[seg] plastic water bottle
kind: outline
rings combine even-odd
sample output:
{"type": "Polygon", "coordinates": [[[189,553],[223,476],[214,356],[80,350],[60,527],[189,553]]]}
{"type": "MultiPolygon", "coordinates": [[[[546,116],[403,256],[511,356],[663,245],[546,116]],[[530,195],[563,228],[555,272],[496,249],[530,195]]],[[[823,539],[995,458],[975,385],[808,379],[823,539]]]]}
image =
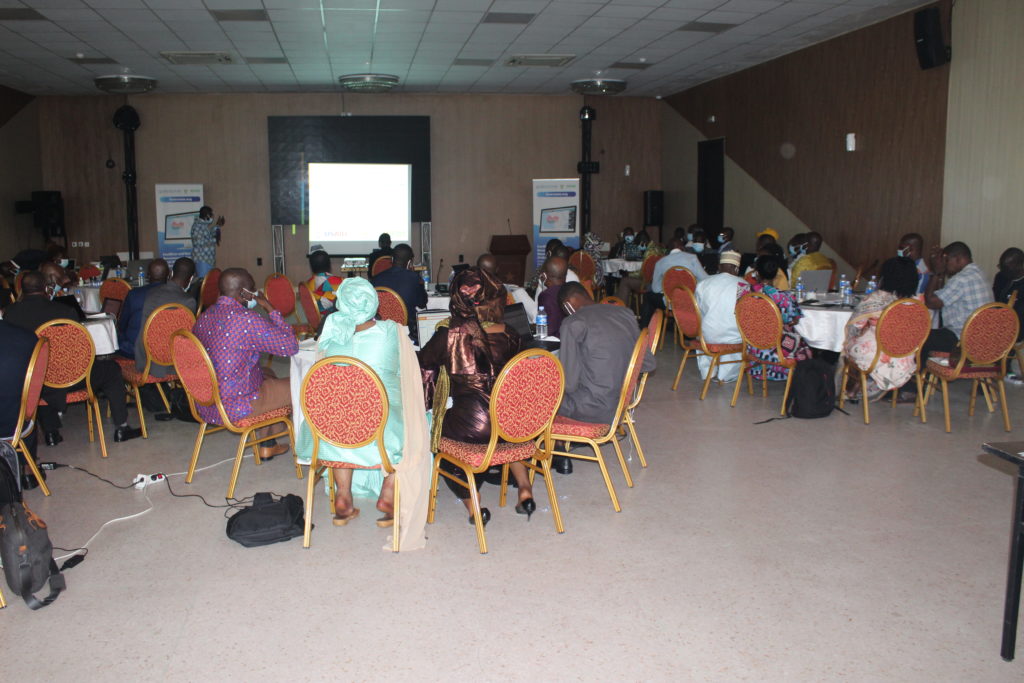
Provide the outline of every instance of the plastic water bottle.
{"type": "Polygon", "coordinates": [[[796,298],[798,302],[804,302],[806,294],[805,285],[802,279],[802,276],[798,276],[795,289],[796,293],[796,298]]]}
{"type": "Polygon", "coordinates": [[[876,276],[872,276],[869,281],[865,290],[865,294],[869,295],[877,290],[877,280],[876,276]]]}
{"type": "Polygon", "coordinates": [[[119,263],[115,271],[116,277],[120,278],[118,279],[123,279],[124,275],[124,271],[120,263],[119,263]]]}
{"type": "Polygon", "coordinates": [[[536,336],[539,340],[548,336],[547,324],[548,322],[548,317],[544,306],[540,306],[536,315],[535,322],[536,332],[536,336]]]}
{"type": "Polygon", "coordinates": [[[421,273],[425,289],[429,292],[430,290],[430,286],[431,282],[430,277],[429,267],[420,272],[421,273]]]}
{"type": "Polygon", "coordinates": [[[146,284],[146,279],[144,271],[141,265],[138,270],[137,279],[137,286],[141,287],[146,284]]]}
{"type": "Polygon", "coordinates": [[[845,290],[849,283],[846,275],[841,273],[838,286],[839,293],[842,295],[845,295],[845,290]]]}
{"type": "Polygon", "coordinates": [[[842,289],[842,306],[853,306],[853,293],[851,284],[848,282],[846,282],[842,289]]]}

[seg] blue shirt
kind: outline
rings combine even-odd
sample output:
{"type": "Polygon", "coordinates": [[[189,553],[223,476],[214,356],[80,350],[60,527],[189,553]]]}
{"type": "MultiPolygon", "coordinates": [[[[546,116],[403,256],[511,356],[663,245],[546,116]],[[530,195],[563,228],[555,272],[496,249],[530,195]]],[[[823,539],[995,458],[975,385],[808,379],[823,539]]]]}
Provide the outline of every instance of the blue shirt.
{"type": "Polygon", "coordinates": [[[656,262],[651,285],[651,291],[655,293],[662,293],[662,280],[665,274],[671,267],[680,266],[687,268],[692,272],[698,282],[704,279],[708,276],[696,255],[678,250],[674,250],[656,262]]]}
{"type": "Polygon", "coordinates": [[[153,283],[140,287],[136,287],[130,290],[123,304],[118,323],[119,329],[118,337],[120,354],[130,358],[135,358],[136,339],[140,335],[145,322],[143,318],[143,311],[146,295],[154,286],[164,283],[153,283]]]}
{"type": "Polygon", "coordinates": [[[426,308],[427,302],[427,295],[424,283],[420,275],[416,272],[403,267],[393,266],[373,277],[371,281],[374,287],[384,287],[394,290],[404,302],[407,312],[410,337],[413,341],[417,342],[416,308],[426,308]]]}

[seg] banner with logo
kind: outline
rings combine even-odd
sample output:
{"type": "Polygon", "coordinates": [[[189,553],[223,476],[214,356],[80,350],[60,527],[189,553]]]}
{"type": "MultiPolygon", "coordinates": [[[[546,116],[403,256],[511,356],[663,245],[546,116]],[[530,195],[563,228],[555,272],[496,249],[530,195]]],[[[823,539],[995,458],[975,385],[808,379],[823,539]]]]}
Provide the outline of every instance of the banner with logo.
{"type": "Polygon", "coordinates": [[[176,258],[192,256],[191,227],[203,204],[203,184],[155,184],[157,234],[159,255],[171,265],[176,258]]]}
{"type": "Polygon", "coordinates": [[[535,252],[535,266],[539,267],[545,259],[545,247],[548,241],[557,238],[572,250],[580,247],[580,235],[578,222],[579,204],[579,178],[568,178],[566,179],[533,179],[533,232],[535,252]]]}

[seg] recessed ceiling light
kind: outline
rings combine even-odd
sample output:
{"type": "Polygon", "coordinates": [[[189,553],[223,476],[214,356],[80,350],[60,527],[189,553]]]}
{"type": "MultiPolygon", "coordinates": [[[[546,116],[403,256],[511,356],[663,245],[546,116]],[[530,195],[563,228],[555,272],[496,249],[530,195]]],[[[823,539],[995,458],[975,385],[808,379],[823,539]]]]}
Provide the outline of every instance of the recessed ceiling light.
{"type": "Polygon", "coordinates": [[[508,66],[521,66],[530,67],[534,66],[557,67],[565,66],[575,58],[575,54],[524,54],[522,55],[512,55],[504,64],[508,66]]]}

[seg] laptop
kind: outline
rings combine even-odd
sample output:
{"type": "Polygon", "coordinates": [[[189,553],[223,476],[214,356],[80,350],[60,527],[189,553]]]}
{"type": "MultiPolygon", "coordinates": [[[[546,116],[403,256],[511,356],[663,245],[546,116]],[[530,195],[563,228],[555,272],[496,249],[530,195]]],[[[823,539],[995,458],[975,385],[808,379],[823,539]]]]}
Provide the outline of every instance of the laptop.
{"type": "Polygon", "coordinates": [[[560,347],[560,341],[540,340],[535,338],[523,303],[516,303],[506,306],[503,320],[507,327],[516,331],[523,340],[522,349],[538,348],[556,352],[560,347]]]}
{"type": "Polygon", "coordinates": [[[74,296],[70,295],[54,297],[53,301],[64,305],[74,310],[76,314],[75,321],[80,322],[85,321],[87,317],[80,304],[74,296]]]}
{"type": "MultiPolygon", "coordinates": [[[[804,271],[799,275],[802,277],[806,293],[814,292],[822,294],[828,291],[832,275],[832,269],[826,269],[824,270],[814,270],[804,271]]],[[[795,281],[790,282],[791,289],[796,287],[795,281]]]]}

